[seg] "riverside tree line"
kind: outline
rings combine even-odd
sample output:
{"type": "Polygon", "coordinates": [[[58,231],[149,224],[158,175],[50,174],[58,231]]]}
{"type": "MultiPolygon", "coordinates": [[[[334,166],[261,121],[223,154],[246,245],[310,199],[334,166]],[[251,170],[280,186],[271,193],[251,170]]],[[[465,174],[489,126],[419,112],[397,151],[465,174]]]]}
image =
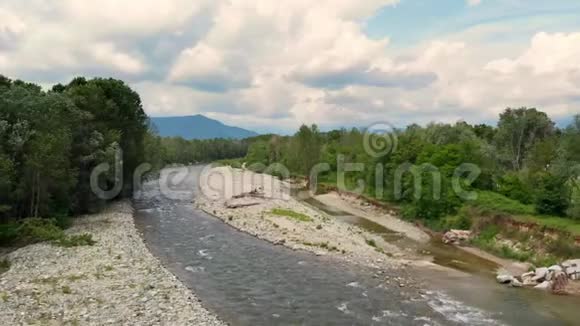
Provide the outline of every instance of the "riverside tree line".
{"type": "Polygon", "coordinates": [[[76,78],[66,85],[58,84],[45,91],[38,85],[18,80],[12,80],[0,75],[0,222],[6,223],[28,217],[43,217],[50,218],[97,211],[105,204],[105,200],[98,198],[90,188],[90,173],[98,164],[107,163],[114,167],[116,153],[122,153],[123,172],[122,180],[116,180],[114,168],[99,177],[100,189],[111,189],[116,182],[122,182],[122,190],[118,197],[129,197],[133,190],[133,170],[142,163],[150,163],[154,170],[175,162],[191,163],[244,156],[248,145],[242,141],[219,140],[189,141],[177,138],[162,138],[156,135],[143,109],[140,96],[121,80],[97,78],[88,80],[82,77],[76,78]]]}
{"type": "Polygon", "coordinates": [[[365,133],[359,129],[345,129],[322,132],[315,126],[302,126],[294,136],[263,135],[243,140],[191,140],[158,137],[144,112],[139,95],[121,80],[76,78],[66,85],[59,84],[46,91],[37,85],[0,76],[0,243],[7,229],[14,238],[14,224],[27,217],[55,218],[96,211],[106,204],[90,188],[90,174],[96,166],[106,162],[115,167],[115,156],[121,149],[123,166],[122,180],[117,180],[114,169],[99,176],[100,189],[109,189],[120,182],[123,188],[118,197],[130,196],[133,190],[133,171],[142,163],[151,163],[153,171],[174,163],[186,164],[236,158],[225,162],[236,165],[258,163],[265,166],[281,162],[295,176],[306,177],[317,163],[327,163],[331,169],[318,176],[321,186],[336,185],[337,157],[341,156],[344,163],[364,163],[365,171],[347,173],[346,184],[354,189],[358,180],[366,180],[365,194],[385,203],[395,203],[405,217],[417,219],[434,228],[469,228],[475,216],[505,214],[538,217],[550,222],[552,216],[565,220],[564,227],[580,235],[580,116],[575,116],[568,126],[559,129],[544,112],[531,108],[507,109],[501,114],[497,126],[473,125],[462,122],[451,124],[432,123],[426,126],[412,125],[396,131],[397,143],[396,150],[378,157],[369,155],[364,147],[365,133]],[[453,172],[463,163],[473,163],[482,170],[475,182],[464,182],[463,188],[477,192],[478,200],[466,200],[459,197],[451,188],[453,172]],[[392,181],[398,167],[408,164],[412,173],[403,174],[401,194],[397,193],[392,181]],[[434,198],[430,167],[436,167],[442,176],[440,198],[434,198]],[[377,164],[382,165],[382,192],[376,192],[377,164]],[[415,178],[421,176],[422,185],[420,197],[415,195],[415,178]]]}
{"type": "Polygon", "coordinates": [[[473,125],[463,122],[452,124],[432,123],[424,127],[414,124],[395,132],[397,139],[396,150],[376,158],[366,152],[364,146],[364,131],[357,129],[320,132],[316,126],[302,126],[295,135],[286,137],[275,136],[262,136],[252,143],[244,160],[248,164],[258,163],[268,166],[274,163],[283,163],[294,175],[307,176],[311,168],[318,163],[328,163],[330,170],[321,174],[318,180],[324,184],[336,184],[337,158],[341,154],[345,163],[365,163],[365,171],[347,173],[347,182],[354,190],[357,180],[366,180],[366,195],[376,197],[375,168],[379,162],[384,167],[383,190],[378,200],[400,204],[403,214],[424,220],[431,224],[436,224],[450,218],[455,218],[465,203],[452,189],[451,182],[455,169],[464,163],[474,164],[480,168],[482,174],[472,183],[465,181],[464,188],[478,192],[480,200],[492,202],[497,201],[519,208],[526,207],[528,213],[539,215],[550,215],[580,220],[580,115],[575,116],[569,126],[559,129],[545,113],[533,108],[508,108],[500,116],[497,126],[473,125]],[[415,175],[422,175],[421,196],[414,195],[414,175],[407,172],[402,179],[402,193],[397,194],[393,182],[397,168],[407,164],[415,175]],[[440,199],[434,198],[431,170],[434,165],[442,175],[440,199]]]}

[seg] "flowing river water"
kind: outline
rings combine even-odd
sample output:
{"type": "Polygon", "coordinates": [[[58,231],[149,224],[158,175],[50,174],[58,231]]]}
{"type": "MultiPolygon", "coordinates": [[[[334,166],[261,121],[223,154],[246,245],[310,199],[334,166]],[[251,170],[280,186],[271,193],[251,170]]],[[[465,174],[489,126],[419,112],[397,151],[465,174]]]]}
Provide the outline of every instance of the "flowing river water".
{"type": "MultiPolygon", "coordinates": [[[[171,196],[160,189],[160,184],[167,186],[169,181],[146,183],[135,200],[136,213],[135,221],[151,251],[203,301],[205,306],[231,325],[571,325],[580,324],[580,301],[573,298],[557,297],[524,289],[510,289],[496,285],[489,275],[491,267],[464,253],[457,253],[433,244],[427,248],[441,264],[469,271],[480,270],[489,271],[458,277],[435,271],[414,269],[382,271],[354,266],[324,257],[273,245],[232,228],[216,218],[194,208],[197,180],[202,167],[191,167],[186,178],[171,187],[171,196]],[[405,278],[407,273],[428,285],[420,290],[393,281],[400,277],[405,278]]],[[[315,202],[309,202],[348,223],[352,223],[381,234],[402,246],[401,240],[388,230],[363,219],[343,214],[315,202]]],[[[418,250],[410,244],[409,250],[418,250]]]]}

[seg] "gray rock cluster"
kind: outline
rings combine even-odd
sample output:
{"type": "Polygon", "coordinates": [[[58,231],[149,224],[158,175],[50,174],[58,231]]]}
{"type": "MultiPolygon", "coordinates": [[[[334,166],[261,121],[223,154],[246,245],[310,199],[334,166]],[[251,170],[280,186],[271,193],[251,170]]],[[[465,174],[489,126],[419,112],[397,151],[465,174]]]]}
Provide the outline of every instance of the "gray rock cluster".
{"type": "Polygon", "coordinates": [[[501,272],[497,275],[496,279],[499,283],[509,285],[513,287],[532,287],[536,289],[547,290],[551,291],[554,293],[565,293],[565,289],[569,281],[573,281],[580,280],[580,259],[574,259],[565,261],[558,265],[554,265],[549,267],[543,267],[537,268],[533,271],[528,272],[516,277],[507,273],[501,272]]]}
{"type": "Polygon", "coordinates": [[[443,236],[442,241],[446,244],[456,244],[456,245],[469,240],[472,234],[471,231],[467,230],[453,230],[453,229],[446,232],[443,236]]]}

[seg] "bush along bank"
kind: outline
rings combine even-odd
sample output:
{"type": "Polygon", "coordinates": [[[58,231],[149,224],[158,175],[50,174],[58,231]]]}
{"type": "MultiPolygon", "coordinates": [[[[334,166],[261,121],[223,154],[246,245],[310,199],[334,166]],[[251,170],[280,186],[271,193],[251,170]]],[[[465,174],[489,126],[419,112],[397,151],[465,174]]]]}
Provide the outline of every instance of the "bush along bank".
{"type": "Polygon", "coordinates": [[[55,245],[65,247],[70,247],[88,245],[94,245],[96,242],[89,233],[70,235],[65,234],[65,229],[70,225],[68,222],[64,224],[57,219],[35,218],[27,218],[18,222],[2,225],[2,229],[0,232],[0,245],[5,246],[18,247],[39,242],[49,242],[55,245]]]}

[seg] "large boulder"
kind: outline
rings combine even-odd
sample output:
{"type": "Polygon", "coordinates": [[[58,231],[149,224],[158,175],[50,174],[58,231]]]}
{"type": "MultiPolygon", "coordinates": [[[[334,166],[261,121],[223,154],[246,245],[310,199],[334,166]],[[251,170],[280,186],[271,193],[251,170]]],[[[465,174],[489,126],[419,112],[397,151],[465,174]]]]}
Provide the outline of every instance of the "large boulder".
{"type": "Polygon", "coordinates": [[[566,268],[567,267],[580,267],[580,259],[572,259],[570,260],[564,261],[561,265],[566,268]]]}
{"type": "Polygon", "coordinates": [[[452,244],[458,244],[462,242],[464,242],[470,239],[472,233],[468,230],[456,230],[452,229],[447,232],[443,235],[442,241],[447,244],[451,243],[452,244]]]}
{"type": "Polygon", "coordinates": [[[576,259],[572,260],[568,260],[564,262],[561,264],[563,268],[564,271],[570,279],[575,280],[580,280],[580,259],[576,259]]]}
{"type": "Polygon", "coordinates": [[[541,268],[537,268],[534,273],[535,273],[535,276],[531,279],[537,282],[541,282],[541,281],[545,280],[546,276],[547,276],[549,271],[548,268],[542,267],[541,268]]]}
{"type": "Polygon", "coordinates": [[[561,266],[559,265],[555,265],[548,267],[548,270],[551,272],[559,272],[563,270],[561,266]]]}

